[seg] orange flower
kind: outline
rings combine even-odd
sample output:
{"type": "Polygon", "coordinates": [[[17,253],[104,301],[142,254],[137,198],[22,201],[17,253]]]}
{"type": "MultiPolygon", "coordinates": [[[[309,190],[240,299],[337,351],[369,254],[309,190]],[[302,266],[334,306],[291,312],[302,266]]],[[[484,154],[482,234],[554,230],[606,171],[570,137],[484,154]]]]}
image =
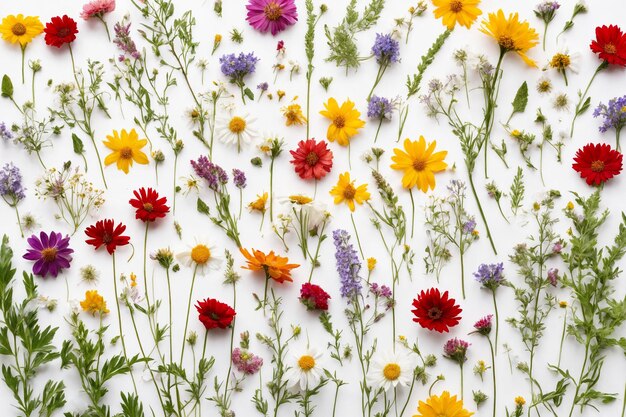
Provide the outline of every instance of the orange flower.
{"type": "Polygon", "coordinates": [[[240,248],[241,253],[243,254],[247,261],[248,265],[241,268],[253,271],[263,271],[266,275],[266,279],[270,278],[277,282],[282,283],[286,281],[293,282],[291,275],[291,270],[301,266],[298,264],[288,264],[288,257],[283,257],[276,255],[273,250],[266,254],[258,250],[252,249],[253,254],[250,254],[245,248],[240,248]]]}

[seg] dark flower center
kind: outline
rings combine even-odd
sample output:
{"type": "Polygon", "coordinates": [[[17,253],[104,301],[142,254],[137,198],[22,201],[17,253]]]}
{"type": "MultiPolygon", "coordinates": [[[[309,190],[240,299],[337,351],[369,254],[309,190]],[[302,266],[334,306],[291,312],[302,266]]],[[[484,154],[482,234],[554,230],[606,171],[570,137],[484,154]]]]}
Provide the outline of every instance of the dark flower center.
{"type": "Polygon", "coordinates": [[[58,252],[56,248],[52,247],[48,248],[46,248],[41,251],[41,256],[44,261],[50,263],[48,262],[53,262],[56,258],[57,252],[58,252]]]}
{"type": "Polygon", "coordinates": [[[210,318],[215,321],[216,321],[220,320],[220,316],[216,313],[214,312],[210,312],[212,313],[209,313],[210,318]]]}
{"type": "Polygon", "coordinates": [[[443,314],[443,312],[437,307],[433,307],[428,310],[428,317],[433,320],[437,320],[441,318],[443,314]]]}
{"type": "Polygon", "coordinates": [[[306,157],[305,160],[308,166],[314,166],[319,160],[320,159],[318,155],[314,152],[310,152],[306,157]]]}
{"type": "Polygon", "coordinates": [[[133,152],[131,148],[129,147],[125,147],[120,150],[120,155],[122,159],[131,159],[133,155],[133,152]]]}
{"type": "Polygon", "coordinates": [[[154,208],[152,204],[150,203],[144,203],[143,206],[143,208],[145,211],[152,212],[154,208]]]}
{"type": "Polygon", "coordinates": [[[348,184],[345,188],[343,194],[343,195],[346,200],[353,200],[356,194],[356,190],[352,184],[348,184]]]}
{"type": "Polygon", "coordinates": [[[21,36],[25,34],[27,30],[24,24],[20,23],[17,23],[13,25],[11,29],[12,33],[16,36],[21,36]]]}
{"type": "Polygon", "coordinates": [[[424,170],[426,166],[426,162],[424,160],[420,159],[416,159],[413,163],[413,167],[415,170],[419,172],[424,170]]]}
{"type": "Polygon", "coordinates": [[[110,234],[106,232],[105,231],[102,235],[101,239],[103,243],[107,245],[111,243],[113,240],[113,236],[110,234]]]}
{"type": "Polygon", "coordinates": [[[275,1],[271,1],[265,5],[264,9],[264,13],[267,19],[271,21],[276,21],[280,19],[282,15],[283,14],[282,9],[275,1]]]}
{"type": "Polygon", "coordinates": [[[611,43],[607,43],[604,47],[604,51],[609,54],[615,54],[617,51],[617,49],[615,45],[611,43]]]}
{"type": "Polygon", "coordinates": [[[450,10],[455,13],[458,13],[462,11],[463,7],[463,6],[462,2],[458,0],[455,0],[450,3],[450,10]]]}
{"type": "Polygon", "coordinates": [[[604,171],[605,165],[603,161],[598,160],[591,162],[591,170],[594,172],[600,172],[604,171]]]}
{"type": "Polygon", "coordinates": [[[70,35],[71,30],[67,27],[61,27],[57,32],[57,36],[62,38],[67,36],[70,35]]]}
{"type": "Polygon", "coordinates": [[[558,54],[554,55],[550,63],[550,66],[556,69],[565,69],[569,67],[571,63],[571,60],[568,54],[556,53],[558,54]]]}
{"type": "Polygon", "coordinates": [[[509,36],[505,35],[501,35],[498,40],[498,45],[499,43],[500,47],[508,51],[515,50],[515,43],[513,39],[509,36]]]}
{"type": "Polygon", "coordinates": [[[344,127],[345,125],[345,120],[344,116],[336,116],[338,117],[334,118],[333,123],[336,127],[340,129],[344,127]]]}

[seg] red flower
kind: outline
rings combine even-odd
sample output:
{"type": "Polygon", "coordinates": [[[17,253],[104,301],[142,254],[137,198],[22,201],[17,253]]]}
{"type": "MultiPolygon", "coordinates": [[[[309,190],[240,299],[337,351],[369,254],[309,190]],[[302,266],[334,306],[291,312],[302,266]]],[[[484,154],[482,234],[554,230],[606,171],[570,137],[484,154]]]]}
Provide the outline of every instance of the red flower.
{"type": "Polygon", "coordinates": [[[571,166],[574,170],[580,173],[580,177],[585,179],[588,185],[598,185],[605,182],[620,173],[622,169],[622,155],[619,151],[614,150],[607,144],[591,144],[591,143],[578,150],[574,158],[575,163],[571,166]]]}
{"type": "Polygon", "coordinates": [[[215,299],[206,299],[203,301],[198,301],[196,307],[199,314],[199,319],[208,331],[215,328],[226,329],[232,322],[236,314],[235,310],[226,304],[218,301],[215,299]]]}
{"type": "Polygon", "coordinates": [[[126,226],[120,223],[115,228],[113,219],[104,219],[106,220],[101,220],[86,228],[85,234],[92,239],[87,239],[86,243],[94,246],[96,250],[100,248],[100,246],[105,245],[109,254],[113,254],[118,246],[124,246],[129,243],[130,237],[121,235],[126,230],[126,226]]]}
{"type": "Polygon", "coordinates": [[[74,20],[66,15],[59,17],[53,17],[50,22],[47,23],[44,30],[45,34],[45,41],[47,45],[59,48],[65,44],[68,44],[72,42],[76,39],[76,33],[78,33],[77,24],[74,20]]]}
{"type": "Polygon", "coordinates": [[[328,148],[325,141],[317,142],[313,139],[308,139],[305,141],[300,141],[296,150],[290,152],[294,159],[290,161],[295,167],[296,173],[303,179],[315,178],[317,180],[322,179],[331,169],[333,164],[332,160],[333,156],[332,152],[328,148]]]}
{"type": "Polygon", "coordinates": [[[331,298],[329,294],[324,291],[320,286],[314,284],[308,283],[304,283],[301,288],[300,292],[300,296],[299,300],[307,307],[307,310],[320,310],[324,311],[328,310],[328,300],[331,298]]]}
{"type": "Polygon", "coordinates": [[[608,26],[596,27],[596,39],[591,42],[590,47],[593,52],[598,54],[599,58],[611,64],[615,65],[626,66],[626,36],[619,27],[612,25],[608,26]]]}
{"type": "Polygon", "coordinates": [[[427,291],[421,291],[417,299],[413,299],[413,305],[416,309],[411,312],[416,316],[413,321],[419,323],[422,327],[430,330],[434,330],[440,333],[448,332],[450,327],[456,326],[459,322],[462,309],[456,304],[454,299],[448,297],[448,291],[444,292],[442,296],[437,288],[432,288],[427,291]]]}
{"type": "Polygon", "coordinates": [[[136,210],[136,219],[140,219],[144,222],[152,222],[159,218],[163,218],[169,211],[169,207],[165,204],[167,201],[166,197],[159,198],[159,196],[157,192],[151,188],[145,189],[143,187],[133,192],[136,198],[128,201],[136,210]]]}

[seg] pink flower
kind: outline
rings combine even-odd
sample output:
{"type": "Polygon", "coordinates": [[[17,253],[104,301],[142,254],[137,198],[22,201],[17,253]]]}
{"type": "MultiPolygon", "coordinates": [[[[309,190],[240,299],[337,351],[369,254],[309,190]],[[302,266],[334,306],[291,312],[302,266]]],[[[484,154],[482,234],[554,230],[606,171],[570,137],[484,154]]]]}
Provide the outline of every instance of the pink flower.
{"type": "Polygon", "coordinates": [[[244,349],[235,348],[232,353],[232,361],[235,366],[237,370],[244,374],[251,375],[255,374],[259,371],[263,364],[263,359],[260,357],[255,355],[244,349]]]}
{"type": "Polygon", "coordinates": [[[88,20],[92,18],[102,18],[106,14],[111,12],[115,10],[116,5],[115,0],[93,0],[83,6],[83,9],[80,15],[84,20],[88,20]]]}
{"type": "Polygon", "coordinates": [[[295,4],[295,0],[249,0],[248,4],[246,8],[248,11],[246,20],[252,27],[261,32],[271,31],[273,36],[284,30],[287,26],[294,25],[297,20],[297,9],[295,4]]]}

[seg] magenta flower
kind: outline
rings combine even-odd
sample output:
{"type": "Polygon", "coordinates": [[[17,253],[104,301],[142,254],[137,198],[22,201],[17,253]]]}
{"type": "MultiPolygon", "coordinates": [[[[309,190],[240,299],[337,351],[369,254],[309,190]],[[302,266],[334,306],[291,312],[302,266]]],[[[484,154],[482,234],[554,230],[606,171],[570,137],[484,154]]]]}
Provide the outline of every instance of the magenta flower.
{"type": "Polygon", "coordinates": [[[273,36],[284,30],[287,26],[294,25],[297,20],[297,9],[294,0],[250,0],[246,8],[248,11],[246,20],[252,27],[261,32],[271,31],[273,36]]]}
{"type": "Polygon", "coordinates": [[[232,361],[235,366],[237,370],[244,374],[248,375],[252,375],[258,372],[263,364],[263,359],[260,357],[255,355],[244,349],[235,348],[232,353],[232,361]]]}
{"type": "Polygon", "coordinates": [[[49,274],[55,277],[64,269],[69,268],[72,260],[71,254],[75,251],[69,247],[69,235],[63,238],[61,233],[57,233],[53,231],[49,235],[42,231],[38,237],[34,235],[27,239],[28,244],[32,247],[23,256],[23,258],[35,262],[33,266],[33,274],[44,278],[49,274]]]}
{"type": "Polygon", "coordinates": [[[115,10],[116,4],[115,0],[92,0],[83,6],[83,10],[79,16],[85,20],[88,20],[95,17],[100,19],[106,14],[111,12],[115,10]]]}
{"type": "Polygon", "coordinates": [[[478,320],[474,325],[474,327],[478,333],[485,336],[489,334],[492,328],[493,319],[493,315],[490,314],[478,320]]]}

